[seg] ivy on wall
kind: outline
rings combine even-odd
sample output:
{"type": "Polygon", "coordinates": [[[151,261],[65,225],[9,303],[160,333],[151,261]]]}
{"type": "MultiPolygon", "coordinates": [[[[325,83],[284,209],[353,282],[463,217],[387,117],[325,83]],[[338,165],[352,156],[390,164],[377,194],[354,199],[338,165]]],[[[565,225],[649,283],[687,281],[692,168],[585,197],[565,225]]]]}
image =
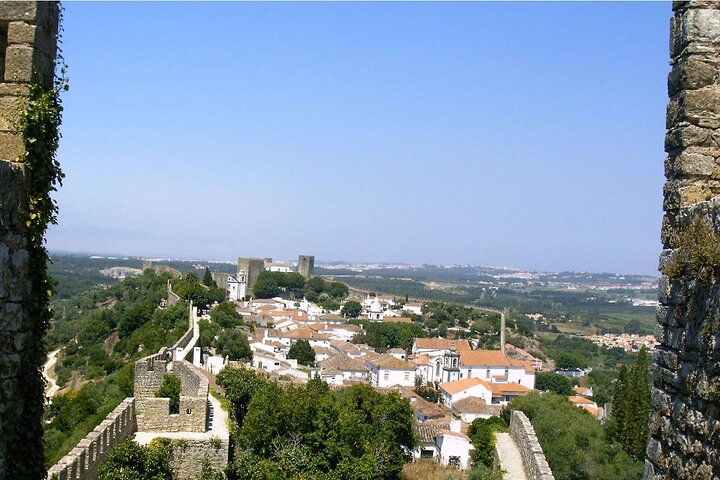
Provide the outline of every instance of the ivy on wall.
{"type": "MultiPolygon", "coordinates": [[[[25,318],[29,320],[29,325],[23,327],[24,332],[15,338],[16,347],[20,352],[20,360],[17,404],[27,421],[19,428],[6,431],[6,435],[14,437],[4,439],[9,447],[6,458],[9,478],[32,479],[44,478],[42,417],[45,403],[44,393],[45,383],[41,371],[46,355],[44,336],[52,316],[48,303],[53,291],[53,282],[47,272],[48,254],[45,245],[45,235],[48,225],[57,223],[58,205],[50,195],[62,184],[63,174],[56,156],[61,135],[59,129],[62,119],[62,107],[60,94],[68,88],[64,59],[59,54],[52,82],[43,82],[40,74],[36,71],[28,87],[28,95],[18,116],[16,127],[24,142],[25,156],[19,160],[25,168],[25,192],[27,201],[22,212],[28,256],[28,280],[30,287],[30,295],[25,301],[25,318]]],[[[61,11],[57,15],[61,22],[61,11]]]]}

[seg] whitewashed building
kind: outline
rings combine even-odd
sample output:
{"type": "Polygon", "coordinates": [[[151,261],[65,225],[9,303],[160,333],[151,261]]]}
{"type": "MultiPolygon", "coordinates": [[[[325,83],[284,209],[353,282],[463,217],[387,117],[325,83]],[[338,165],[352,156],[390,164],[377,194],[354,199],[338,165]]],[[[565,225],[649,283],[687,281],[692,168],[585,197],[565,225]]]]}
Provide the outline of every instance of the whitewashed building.
{"type": "Polygon", "coordinates": [[[397,385],[404,386],[414,386],[416,377],[415,366],[407,362],[394,357],[390,355],[368,355],[365,360],[367,368],[369,369],[369,381],[374,387],[385,388],[397,385]]]}

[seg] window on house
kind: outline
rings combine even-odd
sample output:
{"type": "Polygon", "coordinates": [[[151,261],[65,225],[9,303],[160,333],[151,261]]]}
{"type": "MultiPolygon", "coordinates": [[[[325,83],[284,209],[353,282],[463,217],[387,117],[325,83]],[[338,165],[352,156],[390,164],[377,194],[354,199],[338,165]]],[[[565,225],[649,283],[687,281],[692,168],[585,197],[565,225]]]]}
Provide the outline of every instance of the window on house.
{"type": "Polygon", "coordinates": [[[188,415],[192,414],[192,408],[187,408],[186,410],[186,414],[188,414],[188,415]]]}
{"type": "Polygon", "coordinates": [[[383,380],[388,380],[389,378],[389,372],[385,372],[383,378],[385,379],[383,380]]]}
{"type": "Polygon", "coordinates": [[[407,381],[409,381],[410,377],[410,373],[409,372],[405,372],[404,376],[404,380],[407,381]]]}
{"type": "Polygon", "coordinates": [[[424,459],[430,459],[434,457],[434,451],[430,449],[423,449],[421,452],[421,458],[424,459]]]}
{"type": "Polygon", "coordinates": [[[508,377],[508,369],[506,368],[504,372],[504,376],[507,377],[508,377]]]}
{"type": "Polygon", "coordinates": [[[490,377],[490,369],[487,369],[486,372],[486,379],[489,379],[490,377]]]}
{"type": "Polygon", "coordinates": [[[453,466],[451,467],[459,468],[460,466],[460,457],[458,456],[449,456],[448,462],[448,466],[453,466]]]}

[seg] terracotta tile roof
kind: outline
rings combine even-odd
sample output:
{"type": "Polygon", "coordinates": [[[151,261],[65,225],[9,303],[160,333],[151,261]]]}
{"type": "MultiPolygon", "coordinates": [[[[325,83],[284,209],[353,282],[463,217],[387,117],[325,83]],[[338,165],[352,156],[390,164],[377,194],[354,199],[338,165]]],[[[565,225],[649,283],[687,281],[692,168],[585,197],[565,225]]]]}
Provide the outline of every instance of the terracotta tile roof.
{"type": "Polygon", "coordinates": [[[326,369],[333,369],[341,372],[345,371],[362,372],[369,372],[368,368],[361,362],[351,358],[343,354],[339,354],[319,362],[319,365],[323,371],[326,369]]]}
{"type": "Polygon", "coordinates": [[[450,394],[456,394],[469,388],[482,384],[487,383],[477,378],[468,378],[449,382],[441,383],[439,386],[440,388],[450,394]]]}
{"type": "Polygon", "coordinates": [[[423,423],[417,423],[415,426],[415,430],[420,441],[425,442],[434,442],[437,435],[441,432],[449,429],[449,423],[438,425],[439,424],[423,423]]]}
{"type": "Polygon", "coordinates": [[[567,398],[569,401],[577,406],[586,405],[593,405],[596,403],[595,402],[584,397],[580,396],[571,396],[567,398]]]}
{"type": "MultiPolygon", "coordinates": [[[[367,358],[367,362],[379,368],[385,369],[402,370],[410,370],[414,371],[415,367],[411,364],[405,361],[399,359],[390,355],[378,355],[374,358],[367,358]]],[[[370,355],[366,356],[370,357],[370,355]]]]}
{"type": "Polygon", "coordinates": [[[454,432],[448,429],[446,430],[441,430],[438,434],[443,435],[451,436],[463,439],[471,443],[471,439],[465,434],[460,432],[454,432]]]}
{"type": "Polygon", "coordinates": [[[579,386],[575,386],[574,388],[573,386],[573,391],[577,394],[586,397],[590,397],[592,396],[591,391],[590,389],[585,387],[579,386]]]}
{"type": "Polygon", "coordinates": [[[430,358],[427,354],[423,354],[418,356],[411,360],[411,362],[416,364],[417,365],[428,365],[430,362],[430,358]]]}
{"type": "Polygon", "coordinates": [[[534,362],[530,361],[526,361],[513,359],[509,359],[510,362],[512,366],[521,367],[525,369],[526,373],[531,373],[535,372],[535,366],[534,362]]]}
{"type": "Polygon", "coordinates": [[[328,335],[319,333],[307,327],[300,327],[300,328],[284,332],[280,332],[274,331],[269,332],[269,336],[280,338],[303,339],[314,339],[319,340],[328,339],[331,337],[328,335]]]}
{"type": "Polygon", "coordinates": [[[599,417],[602,410],[601,408],[597,408],[590,405],[583,405],[579,408],[581,408],[586,411],[587,411],[596,418],[599,417]]]}
{"type": "Polygon", "coordinates": [[[331,340],[331,344],[334,349],[338,351],[347,353],[351,353],[358,356],[361,352],[360,348],[353,344],[352,343],[338,340],[331,340]]]}
{"type": "Polygon", "coordinates": [[[517,394],[522,394],[533,392],[529,388],[517,383],[489,383],[485,382],[490,388],[492,392],[503,395],[516,393],[517,394]]]}
{"type": "Polygon", "coordinates": [[[313,346],[312,348],[316,355],[323,354],[330,356],[328,357],[336,356],[337,352],[334,350],[325,347],[319,346],[313,346]]]}
{"type": "Polygon", "coordinates": [[[458,352],[467,350],[471,350],[470,343],[466,340],[456,340],[437,338],[415,338],[415,344],[418,349],[449,350],[453,345],[458,352]]]}
{"type": "Polygon", "coordinates": [[[406,352],[404,349],[400,348],[394,348],[389,350],[386,352],[390,354],[395,353],[399,353],[406,354],[406,352]]]}
{"type": "Polygon", "coordinates": [[[509,359],[499,350],[468,350],[466,351],[459,351],[461,365],[468,366],[495,366],[508,367],[512,365],[509,359]]]}
{"type": "Polygon", "coordinates": [[[454,411],[457,411],[461,413],[488,413],[487,411],[489,406],[483,399],[476,397],[471,397],[464,398],[453,403],[452,407],[454,411]]]}

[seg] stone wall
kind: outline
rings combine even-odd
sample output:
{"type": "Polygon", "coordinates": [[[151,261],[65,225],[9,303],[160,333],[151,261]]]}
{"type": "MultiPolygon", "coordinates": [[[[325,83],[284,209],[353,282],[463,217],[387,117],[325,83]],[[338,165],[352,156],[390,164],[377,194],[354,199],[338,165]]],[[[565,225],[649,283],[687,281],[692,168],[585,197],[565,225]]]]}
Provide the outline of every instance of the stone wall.
{"type": "Polygon", "coordinates": [[[97,468],[106,458],[109,452],[117,445],[133,434],[136,429],[135,416],[135,399],[127,398],[106,417],[104,421],[91,432],[70,452],[48,471],[49,479],[66,480],[86,480],[95,478],[97,468]]]}
{"type": "Polygon", "coordinates": [[[195,480],[200,472],[203,460],[207,458],[211,467],[217,470],[223,471],[227,465],[229,454],[229,439],[224,439],[212,438],[208,440],[184,440],[180,446],[175,442],[171,461],[172,469],[176,476],[177,480],[195,480]]]}
{"type": "Polygon", "coordinates": [[[191,364],[185,361],[175,361],[172,366],[172,374],[180,378],[182,386],[182,395],[201,397],[207,397],[209,390],[209,383],[203,372],[198,369],[191,364]]]}
{"type": "Polygon", "coordinates": [[[136,418],[138,431],[145,432],[205,432],[207,423],[207,397],[189,397],[180,395],[179,413],[171,414],[169,408],[170,399],[149,397],[137,398],[136,418]]]}
{"type": "MultiPolygon", "coordinates": [[[[645,480],[720,478],[720,384],[720,288],[717,281],[703,280],[685,264],[684,273],[669,278],[664,275],[660,279],[657,339],[661,344],[656,351],[653,369],[652,409],[645,473],[645,480]]],[[[665,162],[664,215],[661,236],[664,249],[660,257],[661,272],[677,258],[682,228],[701,217],[716,233],[720,232],[720,113],[720,4],[707,1],[674,2],[671,29],[670,52],[672,69],[668,79],[669,102],[667,112],[667,131],[665,146],[668,156],[665,162]]]]}
{"type": "Polygon", "coordinates": [[[522,411],[513,410],[511,415],[510,428],[510,435],[518,448],[522,457],[523,465],[528,480],[554,480],[554,477],[535,434],[534,429],[529,420],[522,411]]]}
{"type": "Polygon", "coordinates": [[[134,394],[136,398],[152,397],[162,384],[163,378],[168,372],[167,369],[168,357],[172,352],[162,348],[159,353],[145,357],[135,362],[134,373],[134,394]]]}
{"type": "Polygon", "coordinates": [[[0,335],[3,339],[0,349],[0,448],[0,478],[36,479],[45,473],[42,455],[42,415],[45,398],[41,370],[45,352],[42,342],[44,316],[37,313],[45,310],[41,299],[45,298],[45,288],[39,280],[45,269],[45,257],[30,245],[25,224],[28,207],[27,189],[31,173],[24,164],[25,144],[15,125],[20,112],[24,107],[29,90],[28,83],[34,78],[47,87],[52,86],[58,25],[58,6],[54,3],[18,2],[0,2],[0,335]]]}

